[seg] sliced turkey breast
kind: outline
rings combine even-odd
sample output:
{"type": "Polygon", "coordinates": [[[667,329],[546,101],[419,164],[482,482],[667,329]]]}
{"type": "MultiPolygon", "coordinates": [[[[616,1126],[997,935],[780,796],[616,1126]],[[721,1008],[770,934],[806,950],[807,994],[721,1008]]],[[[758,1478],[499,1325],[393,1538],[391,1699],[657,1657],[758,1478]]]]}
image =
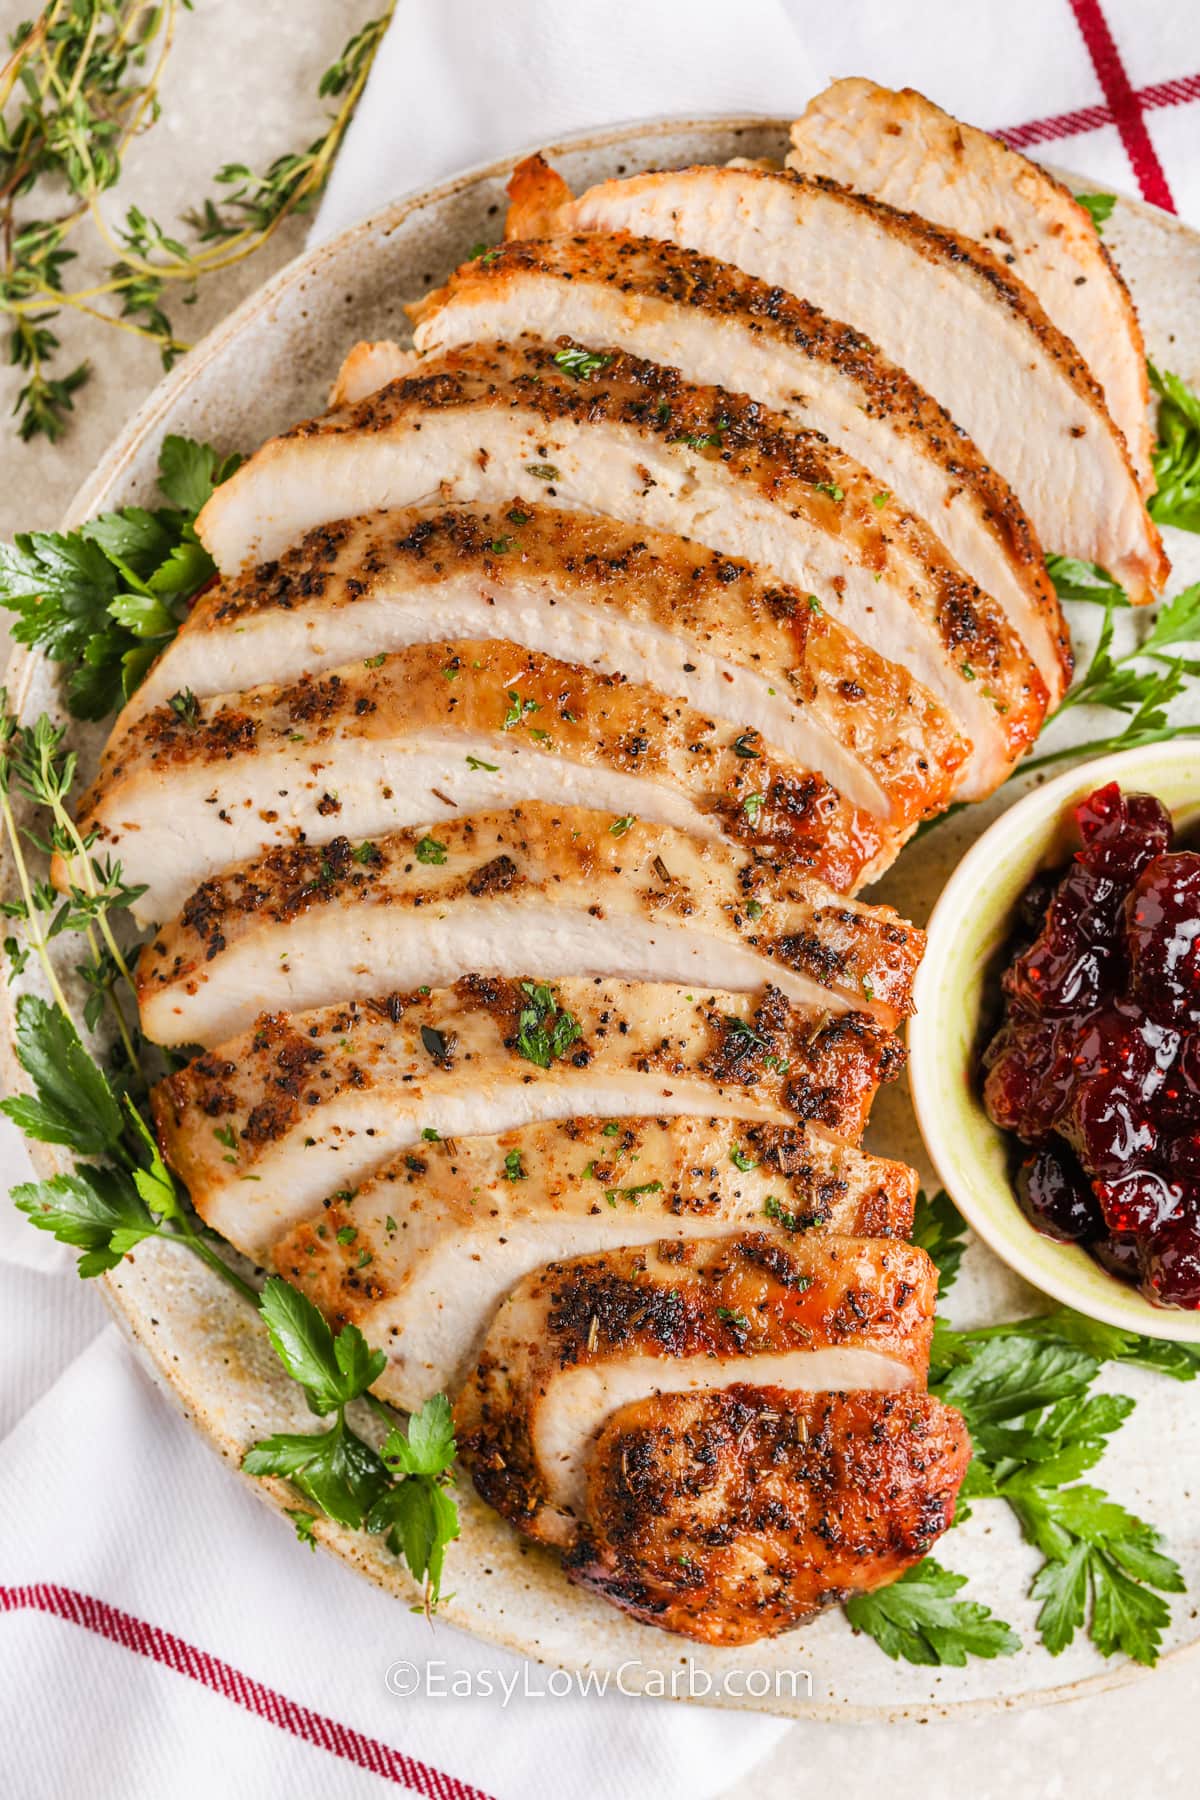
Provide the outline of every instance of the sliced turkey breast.
{"type": "Polygon", "coordinates": [[[793,296],[690,249],[659,240],[595,233],[533,243],[517,242],[463,265],[445,286],[418,305],[417,347],[426,352],[529,332],[549,341],[564,334],[583,343],[603,343],[678,368],[690,381],[715,384],[751,395],[825,437],[870,470],[878,485],[872,501],[887,519],[907,509],[926,522],[977,586],[998,603],[1035,662],[1053,700],[1059,699],[1070,674],[1069,636],[1035,536],[1014,497],[934,401],[854,331],[793,296]]]}
{"type": "MultiPolygon", "coordinates": [[[[184,694],[144,715],[104,753],[96,782],[78,804],[79,824],[121,862],[126,881],[147,887],[133,909],[139,921],[171,918],[204,880],[275,845],[369,840],[398,829],[535,799],[667,822],[699,835],[767,845],[839,891],[848,891],[884,868],[903,840],[879,821],[848,805],[823,777],[779,758],[753,727],[719,723],[647,687],[553,660],[509,643],[457,640],[416,645],[294,682],[201,701],[184,694]]],[[[60,858],[53,875],[62,884],[70,874],[60,858]]]]}
{"type": "Polygon", "coordinates": [[[644,683],[738,727],[751,718],[765,738],[803,766],[819,769],[849,802],[901,828],[925,812],[938,785],[929,757],[950,773],[956,766],[953,728],[932,698],[794,587],[764,579],[748,565],[685,540],[529,501],[485,509],[406,509],[318,527],[279,559],[207,591],[126,707],[114,731],[114,741],[147,709],[186,689],[202,697],[236,691],[250,669],[269,669],[277,683],[429,639],[499,637],[550,656],[644,683]]]}
{"type": "Polygon", "coordinates": [[[888,1584],[919,1560],[953,1521],[957,1492],[971,1458],[971,1444],[961,1416],[927,1393],[814,1394],[740,1384],[718,1392],[654,1394],[621,1407],[600,1430],[588,1459],[582,1530],[565,1563],[570,1577],[645,1623],[712,1645],[733,1646],[780,1634],[823,1608],[888,1584]]]}
{"type": "Polygon", "coordinates": [[[888,517],[875,505],[879,484],[839,451],[742,395],[685,383],[675,371],[613,351],[589,352],[528,339],[515,344],[468,346],[422,362],[422,373],[392,383],[348,410],[308,423],[269,443],[214,493],[196,525],[222,569],[237,568],[251,556],[273,556],[306,528],[357,507],[415,502],[442,488],[462,500],[541,497],[690,537],[726,555],[744,556],[809,592],[879,653],[904,667],[945,705],[975,748],[959,779],[964,796],[991,790],[1036,735],[1047,709],[1046,687],[998,608],[962,575],[929,530],[909,513],[888,517]]]}
{"type": "Polygon", "coordinates": [[[861,78],[839,80],[814,99],[793,127],[789,167],[802,173],[826,176],[980,242],[1032,290],[1052,320],[1079,350],[1104,392],[1109,412],[1123,433],[1144,494],[1153,489],[1148,385],[1144,343],[1132,299],[1092,220],[1062,183],[991,135],[956,120],[913,89],[891,90],[861,78]]]}
{"type": "Polygon", "coordinates": [[[985,248],[937,225],[821,178],[742,167],[702,167],[605,182],[574,200],[560,178],[535,157],[514,175],[508,235],[518,238],[593,230],[665,237],[729,262],[808,301],[857,328],[942,404],[1013,487],[1045,548],[1099,563],[1114,573],[1135,600],[1148,600],[1161,588],[1169,570],[1157,529],[1147,516],[1126,446],[1082,357],[1051,321],[1031,291],[985,248]]]}
{"type": "Polygon", "coordinates": [[[136,977],[142,1029],[156,1043],[212,1045],[248,1027],[260,1011],[293,1011],[422,985],[445,986],[467,973],[517,975],[534,961],[547,978],[604,975],[752,990],[771,980],[792,1000],[836,1012],[865,1010],[891,1030],[908,1011],[924,938],[889,909],[855,905],[816,881],[759,857],[642,820],[537,802],[448,820],[435,830],[392,834],[355,848],[344,835],[323,846],[284,846],[200,885],[175,920],[141,951],[136,977]]]}
{"type": "MultiPolygon", "coordinates": [[[[911,1229],[916,1182],[914,1171],[831,1142],[806,1126],[786,1128],[737,1119],[678,1117],[540,1123],[494,1137],[420,1142],[353,1192],[331,1200],[270,1247],[273,1266],[316,1303],[336,1327],[353,1321],[389,1359],[374,1391],[411,1411],[435,1393],[457,1389],[474,1361],[495,1308],[517,1280],[548,1262],[623,1246],[631,1236],[697,1240],[740,1230],[775,1230],[790,1240],[801,1232],[905,1237],[911,1229]]],[[[258,1239],[238,1247],[261,1255],[258,1239]]]]}
{"type": "Polygon", "coordinates": [[[152,1090],[153,1112],[163,1147],[207,1223],[234,1242],[268,1247],[336,1189],[346,1190],[432,1129],[445,1139],[493,1134],[533,1121],[599,1114],[614,1117],[699,1113],[791,1124],[805,1121],[848,1143],[861,1136],[877,1084],[895,1077],[904,1061],[900,1044],[864,1013],[830,1014],[790,1004],[776,988],[752,996],[612,980],[544,982],[472,976],[445,988],[291,1015],[263,1015],[252,1030],[198,1058],[152,1090]]]}
{"type": "Polygon", "coordinates": [[[691,1393],[740,1383],[815,1391],[861,1389],[900,1391],[924,1387],[937,1285],[936,1270],[923,1250],[892,1240],[815,1237],[784,1242],[774,1235],[747,1233],[699,1242],[664,1241],[550,1264],[521,1280],[498,1309],[475,1367],[454,1404],[458,1453],[482,1497],[531,1538],[568,1548],[584,1516],[587,1467],[597,1436],[616,1409],[653,1393],[691,1393]]]}

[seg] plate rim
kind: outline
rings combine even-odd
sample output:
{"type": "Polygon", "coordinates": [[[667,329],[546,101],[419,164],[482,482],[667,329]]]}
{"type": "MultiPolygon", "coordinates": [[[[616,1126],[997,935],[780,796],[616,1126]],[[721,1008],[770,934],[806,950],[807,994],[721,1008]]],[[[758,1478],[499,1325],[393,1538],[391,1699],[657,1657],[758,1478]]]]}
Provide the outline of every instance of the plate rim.
{"type": "MultiPolygon", "coordinates": [[[[388,235],[418,209],[439,206],[481,181],[501,179],[524,156],[539,151],[550,157],[629,144],[631,149],[676,132],[776,130],[786,137],[792,116],[747,112],[733,114],[692,112],[662,115],[528,142],[511,153],[480,162],[434,183],[413,188],[318,243],[302,249],[219,321],[176,367],[159,380],[115,436],[74,493],[59,528],[70,531],[102,507],[132,459],[202,375],[261,313],[296,285],[319,277],[322,265],[358,240],[388,235]]],[[[678,1697],[681,1702],[823,1723],[895,1723],[978,1717],[1019,1708],[1057,1705],[1140,1681],[1154,1672],[1127,1659],[1073,1680],[1021,1693],[955,1700],[944,1697],[868,1705],[856,1702],[810,1701],[788,1708],[751,1701],[748,1706],[727,1696],[678,1697]]],[[[237,1447],[172,1361],[141,1333],[133,1308],[121,1302],[119,1269],[99,1277],[100,1290],[124,1340],[131,1345],[156,1386],[259,1501],[281,1514],[294,1496],[280,1483],[243,1476],[234,1456],[237,1447]]],[[[6,671],[10,707],[21,712],[34,674],[47,659],[36,647],[14,646],[6,671]]],[[[569,1662],[536,1654],[501,1628],[465,1624],[446,1618],[456,1629],[549,1667],[587,1667],[586,1656],[569,1662]]],[[[1090,184],[1118,196],[1126,208],[1193,243],[1200,243],[1200,231],[1161,209],[1106,183],[1090,184]]],[[[0,998],[0,1086],[16,1092],[21,1079],[13,1042],[11,1002],[0,998]]],[[[354,1547],[355,1534],[344,1533],[344,1545],[330,1532],[322,1546],[392,1594],[354,1547]]],[[[39,1176],[71,1165],[51,1145],[26,1144],[39,1176]]],[[[1200,1653],[1200,1632],[1193,1640],[1161,1655],[1158,1668],[1200,1653]]],[[[1091,180],[1044,164],[1060,180],[1091,180]]],[[[685,1655],[688,1641],[662,1635],[685,1655]]]]}

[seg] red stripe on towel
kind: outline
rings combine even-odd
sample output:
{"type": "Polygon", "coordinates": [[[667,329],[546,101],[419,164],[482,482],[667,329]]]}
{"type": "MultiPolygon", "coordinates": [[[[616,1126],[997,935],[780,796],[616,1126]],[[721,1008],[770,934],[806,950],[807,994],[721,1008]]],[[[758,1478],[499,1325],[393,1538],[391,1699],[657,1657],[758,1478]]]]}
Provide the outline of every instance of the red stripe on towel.
{"type": "Polygon", "coordinates": [[[1175,207],[1169,184],[1148,132],[1141,102],[1130,82],[1111,31],[1098,0],[1071,0],[1072,9],[1143,196],[1147,201],[1173,212],[1175,207]]]}
{"type": "Polygon", "coordinates": [[[0,1612],[34,1610],[65,1620],[193,1680],[301,1740],[431,1800],[491,1800],[478,1789],[277,1692],[220,1659],[165,1630],[77,1590],[52,1584],[39,1583],[18,1587],[0,1587],[0,1612]]]}

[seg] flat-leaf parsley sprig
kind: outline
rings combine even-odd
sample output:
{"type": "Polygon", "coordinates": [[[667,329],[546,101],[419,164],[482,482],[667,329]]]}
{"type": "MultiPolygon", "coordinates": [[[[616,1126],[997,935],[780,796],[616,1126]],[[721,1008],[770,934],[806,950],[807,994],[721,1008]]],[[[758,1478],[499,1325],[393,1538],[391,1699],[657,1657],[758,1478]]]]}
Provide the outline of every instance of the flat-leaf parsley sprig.
{"type": "MultiPolygon", "coordinates": [[[[260,1308],[273,1348],[287,1372],[302,1386],[312,1413],[334,1421],[320,1432],[276,1434],[253,1445],[243,1459],[242,1468],[253,1476],[286,1478],[324,1515],[346,1527],[384,1535],[389,1548],[425,1587],[424,1608],[432,1612],[440,1600],[445,1549],[459,1534],[457,1506],[447,1491],[456,1448],[449,1403],[444,1395],[433,1396],[400,1430],[389,1410],[368,1391],[386,1367],[385,1353],[370,1349],[358,1328],[348,1323],[335,1336],[321,1313],[308,1298],[274,1275],[264,1286],[260,1308]],[[359,1398],[374,1408],[391,1428],[378,1451],[347,1424],[346,1408],[359,1398]]],[[[296,1521],[300,1538],[311,1538],[312,1516],[303,1513],[296,1521]]]]}
{"type": "MultiPolygon", "coordinates": [[[[938,1319],[931,1361],[931,1391],[963,1411],[975,1452],[962,1490],[958,1518],[966,1518],[972,1501],[998,1499],[1008,1503],[1026,1538],[1044,1557],[1029,1591],[1040,1604],[1036,1625],[1045,1648],[1057,1656],[1084,1628],[1102,1655],[1125,1654],[1149,1666],[1156,1662],[1169,1616],[1168,1594],[1183,1592],[1182,1576],[1154,1528],[1081,1478],[1098,1463],[1110,1439],[1135,1408],[1128,1395],[1089,1392],[1105,1361],[1123,1362],[1189,1381],[1200,1371],[1200,1349],[1143,1337],[1062,1308],[1030,1318],[960,1333],[938,1319]]],[[[917,1662],[961,1663],[967,1654],[986,1656],[1007,1653],[1006,1627],[952,1597],[963,1580],[925,1561],[895,1587],[850,1603],[846,1610],[856,1628],[870,1633],[888,1654],[917,1662]]],[[[953,1282],[963,1251],[965,1226],[944,1193],[920,1202],[914,1236],[939,1266],[943,1294],[953,1282]]]]}
{"type": "Polygon", "coordinates": [[[74,716],[94,720],[107,718],[140,684],[150,665],[172,639],[196,594],[216,576],[215,566],[195,534],[193,520],[214,489],[238,467],[239,456],[220,457],[210,446],[174,434],[163,439],[157,481],[169,504],[153,508],[129,507],[100,515],[73,532],[20,532],[11,545],[0,544],[0,605],[15,615],[12,634],[16,642],[40,649],[65,668],[67,705],[74,716]]]}
{"type": "Polygon", "coordinates": [[[1149,364],[1150,382],[1159,399],[1157,438],[1153,461],[1157,492],[1148,501],[1148,510],[1157,523],[1193,532],[1200,531],[1200,397],[1176,374],[1156,369],[1149,364]]]}

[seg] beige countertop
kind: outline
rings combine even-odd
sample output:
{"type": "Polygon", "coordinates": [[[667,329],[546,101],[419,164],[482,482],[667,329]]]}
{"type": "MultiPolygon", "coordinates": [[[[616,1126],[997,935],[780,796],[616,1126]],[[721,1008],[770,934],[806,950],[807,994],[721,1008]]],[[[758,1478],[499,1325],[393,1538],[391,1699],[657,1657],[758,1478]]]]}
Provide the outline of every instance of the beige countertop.
{"type": "MultiPolygon", "coordinates": [[[[1012,1800],[1013,1795],[1120,1800],[1143,1795],[1169,1800],[1196,1793],[1196,1775],[1188,1745],[1190,1710],[1200,1697],[1200,1656],[1110,1694],[1042,1710],[1012,1711],[953,1724],[793,1727],[774,1756],[731,1792],[727,1800],[778,1800],[836,1790],[840,1800],[907,1800],[1012,1800]]],[[[361,0],[207,0],[193,13],[183,13],[163,88],[162,120],[130,151],[121,187],[106,200],[111,217],[133,201],[170,228],[174,214],[205,197],[215,168],[234,157],[256,166],[317,136],[326,104],[314,98],[318,75],[372,9],[361,0]]],[[[156,349],[132,336],[71,318],[61,322],[64,370],[85,355],[93,362],[93,379],[79,396],[77,418],[59,446],[3,439],[0,533],[54,525],[94,461],[161,374],[156,349]]],[[[303,246],[307,224],[291,218],[262,253],[201,285],[195,305],[174,308],[178,330],[195,340],[303,246]]],[[[5,33],[36,10],[32,0],[0,0],[0,28],[5,33]]],[[[8,413],[20,383],[15,372],[0,369],[0,413],[8,413]]],[[[72,278],[101,273],[106,257],[89,249],[71,269],[72,278]]],[[[79,245],[96,243],[85,227],[79,245]]]]}

